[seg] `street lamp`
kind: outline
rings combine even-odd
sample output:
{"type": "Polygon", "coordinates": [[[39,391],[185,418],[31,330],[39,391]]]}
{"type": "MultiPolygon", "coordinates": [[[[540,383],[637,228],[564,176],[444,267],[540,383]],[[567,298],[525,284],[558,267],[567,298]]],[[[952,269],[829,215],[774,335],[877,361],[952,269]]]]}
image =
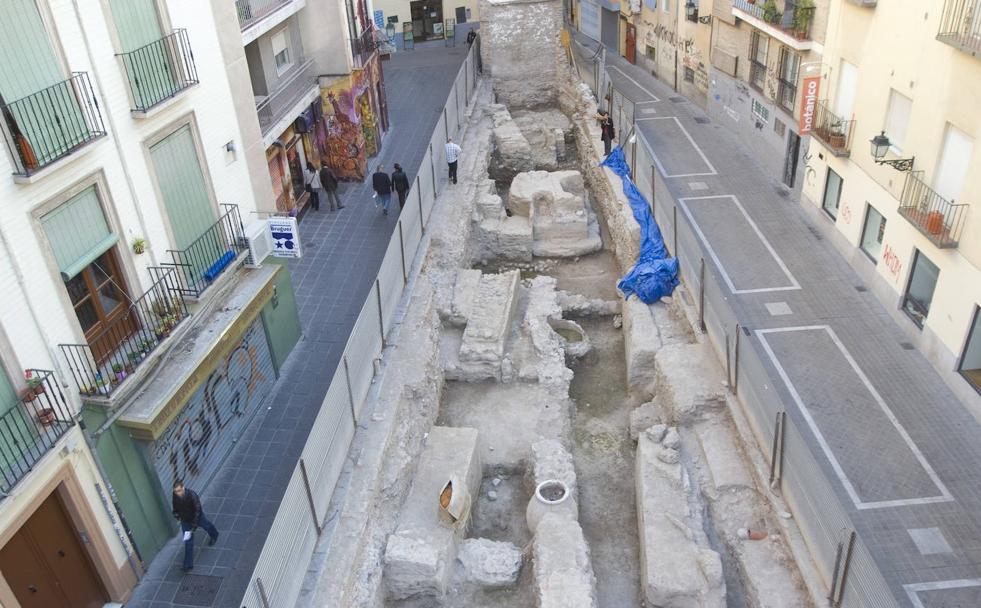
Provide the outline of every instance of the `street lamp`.
{"type": "Polygon", "coordinates": [[[697,21],[697,6],[693,0],[688,0],[685,6],[687,19],[690,21],[697,21]]]}
{"type": "Polygon", "coordinates": [[[883,131],[871,140],[871,152],[876,163],[888,165],[899,171],[910,171],[912,170],[915,157],[904,159],[884,159],[890,147],[890,141],[883,131]]]}

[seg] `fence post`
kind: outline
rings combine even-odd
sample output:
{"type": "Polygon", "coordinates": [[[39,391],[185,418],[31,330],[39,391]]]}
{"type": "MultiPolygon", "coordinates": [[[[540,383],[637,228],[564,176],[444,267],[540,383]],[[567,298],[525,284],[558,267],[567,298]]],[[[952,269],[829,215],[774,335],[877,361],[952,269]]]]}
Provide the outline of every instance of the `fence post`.
{"type": "Polygon", "coordinates": [[[655,180],[656,178],[656,169],[654,165],[651,165],[651,184],[652,188],[651,199],[651,210],[652,216],[656,222],[655,210],[656,188],[655,180]]]}
{"type": "Polygon", "coordinates": [[[778,484],[782,477],[783,443],[784,438],[785,412],[777,412],[775,419],[775,423],[774,432],[771,449],[769,484],[772,489],[776,480],[778,484]]]}
{"type": "Polygon", "coordinates": [[[346,355],[344,355],[342,360],[343,362],[347,387],[349,398],[350,409],[352,414],[352,419],[356,427],[358,422],[356,412],[353,394],[353,390],[351,384],[348,360],[347,359],[346,355]]]}
{"type": "Polygon", "coordinates": [[[383,349],[386,345],[385,331],[383,318],[383,314],[380,290],[380,281],[376,276],[375,282],[375,286],[378,315],[380,333],[383,349]]]}
{"type": "Polygon", "coordinates": [[[739,323],[737,323],[735,333],[734,355],[733,384],[732,383],[733,393],[738,393],[739,363],[739,354],[740,334],[741,328],[739,323]]]}
{"type": "Polygon", "coordinates": [[[470,70],[465,68],[464,70],[465,80],[465,89],[464,87],[466,106],[469,106],[469,92],[470,70]]]}
{"type": "Polygon", "coordinates": [[[636,121],[634,120],[631,126],[631,132],[633,132],[633,136],[634,138],[631,144],[631,177],[636,180],[637,176],[636,171],[637,142],[636,125],[636,121]]]}
{"type": "Polygon", "coordinates": [[[850,533],[846,552],[842,569],[841,580],[840,584],[838,586],[838,596],[834,603],[835,608],[840,608],[847,583],[847,579],[849,572],[852,555],[856,538],[856,533],[853,529],[850,533]]]}
{"type": "Polygon", "coordinates": [[[679,248],[677,242],[677,207],[676,203],[673,207],[672,220],[672,246],[674,255],[679,261],[679,268],[680,266],[680,261],[679,248]]]}
{"type": "Polygon", "coordinates": [[[704,302],[705,282],[705,265],[704,258],[700,258],[699,298],[699,327],[704,334],[707,330],[704,319],[704,302]]]}
{"type": "MultiPolygon", "coordinates": [[[[443,111],[444,131],[445,136],[443,140],[449,139],[448,122],[446,106],[444,105],[443,111]]],[[[454,91],[455,93],[455,86],[454,91]]]]}
{"type": "Polygon", "coordinates": [[[429,147],[430,159],[431,171],[433,186],[433,190],[434,200],[438,197],[436,176],[435,174],[435,170],[433,152],[432,144],[430,141],[429,147]]]}
{"type": "Polygon", "coordinates": [[[460,126],[461,125],[460,118],[461,112],[459,106],[459,94],[458,80],[456,80],[453,87],[455,104],[457,109],[456,116],[456,133],[459,138],[460,126]]]}
{"type": "Polygon", "coordinates": [[[725,336],[726,366],[727,380],[727,386],[731,392],[732,387],[731,372],[731,356],[729,335],[726,331],[725,336]]]}
{"type": "Polygon", "coordinates": [[[301,457],[299,461],[300,468],[309,505],[318,537],[322,535],[322,529],[316,511],[312,492],[304,459],[301,457]]]}
{"type": "Polygon", "coordinates": [[[256,577],[256,585],[258,589],[261,600],[264,608],[270,608],[269,602],[261,577],[256,577]]]}
{"type": "Polygon", "coordinates": [[[416,181],[416,192],[418,204],[420,220],[420,224],[421,238],[425,236],[425,220],[422,202],[422,196],[421,192],[420,179],[417,172],[416,181]]]}
{"type": "Polygon", "coordinates": [[[402,224],[401,219],[397,224],[399,233],[400,247],[401,257],[401,261],[403,280],[403,288],[407,282],[407,275],[405,255],[404,246],[404,238],[402,224]]]}

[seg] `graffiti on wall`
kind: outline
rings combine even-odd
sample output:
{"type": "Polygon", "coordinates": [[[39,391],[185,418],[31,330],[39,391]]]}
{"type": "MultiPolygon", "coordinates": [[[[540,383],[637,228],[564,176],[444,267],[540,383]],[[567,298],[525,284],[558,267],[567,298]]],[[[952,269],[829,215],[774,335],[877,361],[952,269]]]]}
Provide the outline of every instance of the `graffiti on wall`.
{"type": "Polygon", "coordinates": [[[883,249],[882,259],[885,266],[893,278],[894,283],[898,281],[902,268],[902,262],[894,249],[888,244],[883,249]]]}
{"type": "Polygon", "coordinates": [[[694,75],[694,83],[697,89],[704,93],[708,93],[708,74],[706,66],[703,60],[701,51],[695,44],[693,38],[688,38],[682,42],[683,54],[682,60],[683,66],[691,70],[694,75]]]}
{"type": "Polygon", "coordinates": [[[245,333],[239,342],[188,401],[181,413],[170,424],[161,436],[154,441],[151,448],[151,458],[166,494],[175,478],[191,481],[208,477],[237,439],[245,424],[269,392],[275,379],[262,322],[257,319],[245,333]]]}
{"type": "Polygon", "coordinates": [[[366,175],[368,158],[377,154],[381,144],[375,105],[371,92],[377,80],[375,63],[371,62],[364,70],[356,70],[350,77],[340,79],[320,91],[324,107],[325,124],[323,131],[315,133],[322,160],[330,167],[339,179],[350,181],[362,181],[366,175]]]}

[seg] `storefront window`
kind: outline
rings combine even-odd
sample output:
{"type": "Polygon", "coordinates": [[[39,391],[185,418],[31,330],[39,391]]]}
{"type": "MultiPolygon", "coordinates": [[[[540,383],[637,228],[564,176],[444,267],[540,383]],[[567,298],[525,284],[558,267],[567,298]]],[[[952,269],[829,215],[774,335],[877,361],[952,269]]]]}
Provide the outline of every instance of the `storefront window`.
{"type": "Polygon", "coordinates": [[[881,252],[886,224],[885,218],[872,206],[868,206],[860,247],[873,261],[877,261],[881,252]]]}
{"type": "Polygon", "coordinates": [[[918,326],[922,326],[928,314],[938,279],[939,273],[939,268],[923,255],[920,251],[916,251],[910,279],[906,294],[903,303],[903,309],[918,326]]]}
{"type": "Polygon", "coordinates": [[[833,218],[837,218],[843,182],[842,178],[836,173],[832,169],[828,168],[824,196],[822,204],[823,209],[833,218]]]}
{"type": "Polygon", "coordinates": [[[981,394],[981,308],[975,307],[973,318],[970,330],[958,370],[965,379],[981,394]]]}

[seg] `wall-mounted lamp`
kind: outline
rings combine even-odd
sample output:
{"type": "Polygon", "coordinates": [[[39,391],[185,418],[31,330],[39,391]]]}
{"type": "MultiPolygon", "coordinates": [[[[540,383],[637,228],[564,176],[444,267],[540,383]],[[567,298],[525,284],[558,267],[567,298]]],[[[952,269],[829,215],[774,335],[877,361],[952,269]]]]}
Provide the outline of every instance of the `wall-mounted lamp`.
{"type": "Polygon", "coordinates": [[[883,131],[871,140],[871,152],[877,164],[883,164],[891,166],[895,169],[903,172],[912,170],[915,158],[913,157],[906,159],[884,159],[890,147],[890,141],[883,131]]]}
{"type": "Polygon", "coordinates": [[[702,24],[710,24],[712,19],[712,15],[705,15],[707,16],[698,17],[698,22],[702,24]]]}
{"type": "Polygon", "coordinates": [[[224,147],[227,153],[228,152],[234,152],[236,148],[235,149],[235,145],[234,140],[227,142],[224,147]]]}

